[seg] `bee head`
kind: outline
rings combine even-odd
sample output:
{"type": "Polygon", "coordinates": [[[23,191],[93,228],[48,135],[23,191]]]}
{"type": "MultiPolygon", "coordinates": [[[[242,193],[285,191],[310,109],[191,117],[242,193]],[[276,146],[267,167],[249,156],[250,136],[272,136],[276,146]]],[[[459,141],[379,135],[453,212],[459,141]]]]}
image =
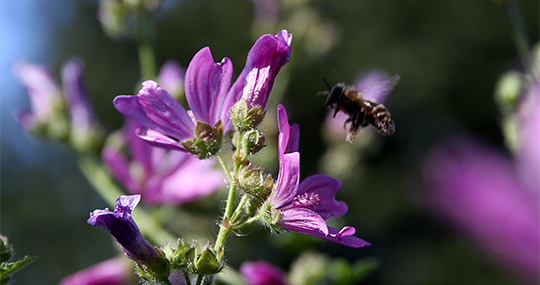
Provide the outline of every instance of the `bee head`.
{"type": "Polygon", "coordinates": [[[329,92],[327,92],[328,96],[326,102],[326,106],[331,106],[338,102],[340,102],[339,101],[343,95],[344,89],[345,89],[345,85],[343,83],[339,83],[337,84],[331,88],[329,88],[329,92]]]}

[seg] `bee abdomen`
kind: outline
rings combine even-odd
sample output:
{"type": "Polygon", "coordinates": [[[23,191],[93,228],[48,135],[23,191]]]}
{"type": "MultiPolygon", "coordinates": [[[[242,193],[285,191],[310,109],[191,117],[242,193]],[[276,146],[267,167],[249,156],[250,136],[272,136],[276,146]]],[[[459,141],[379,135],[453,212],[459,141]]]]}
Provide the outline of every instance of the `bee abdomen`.
{"type": "Polygon", "coordinates": [[[392,135],[395,131],[395,124],[390,113],[386,108],[384,105],[380,104],[379,105],[375,107],[373,111],[374,117],[373,125],[374,125],[379,133],[383,135],[388,136],[392,135]]]}

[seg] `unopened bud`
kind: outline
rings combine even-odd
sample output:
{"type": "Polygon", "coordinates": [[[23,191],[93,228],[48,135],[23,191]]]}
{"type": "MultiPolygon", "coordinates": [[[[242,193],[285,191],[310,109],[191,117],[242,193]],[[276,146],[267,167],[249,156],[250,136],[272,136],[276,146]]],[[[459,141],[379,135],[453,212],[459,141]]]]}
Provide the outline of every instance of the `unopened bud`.
{"type": "Polygon", "coordinates": [[[246,102],[241,98],[231,109],[231,120],[236,128],[240,133],[255,129],[262,121],[264,117],[264,113],[260,107],[255,107],[249,110],[246,102]]]}
{"type": "Polygon", "coordinates": [[[186,253],[186,257],[189,261],[188,267],[187,267],[189,271],[195,274],[204,275],[211,275],[219,273],[223,268],[223,263],[218,260],[210,243],[207,243],[201,251],[198,245],[189,249],[186,253]]]}
{"type": "Polygon", "coordinates": [[[190,245],[183,240],[182,239],[178,239],[177,245],[174,249],[170,246],[165,248],[164,252],[167,258],[170,262],[172,267],[174,268],[178,268],[186,266],[188,263],[188,261],[186,257],[186,252],[192,248],[190,245]]]}
{"type": "Polygon", "coordinates": [[[237,181],[238,185],[243,191],[252,195],[258,196],[262,192],[264,188],[264,184],[263,173],[261,168],[254,168],[247,170],[243,170],[240,174],[237,181]]]}
{"type": "Polygon", "coordinates": [[[0,235],[0,263],[2,263],[8,261],[11,256],[12,252],[11,246],[9,245],[7,237],[0,235]]]}
{"type": "Polygon", "coordinates": [[[258,130],[250,130],[244,135],[243,139],[244,151],[251,155],[256,153],[260,151],[265,145],[265,138],[263,133],[258,130]]]}

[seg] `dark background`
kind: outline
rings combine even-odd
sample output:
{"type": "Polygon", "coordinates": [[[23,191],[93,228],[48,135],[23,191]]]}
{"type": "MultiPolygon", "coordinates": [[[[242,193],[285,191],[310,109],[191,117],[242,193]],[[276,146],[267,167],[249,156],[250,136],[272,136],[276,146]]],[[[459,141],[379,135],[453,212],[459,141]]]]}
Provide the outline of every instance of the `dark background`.
{"type": "MultiPolygon", "coordinates": [[[[201,47],[210,46],[216,61],[226,56],[232,60],[236,77],[244,66],[246,54],[257,37],[265,32],[275,34],[283,27],[293,34],[291,60],[277,77],[275,91],[267,110],[272,116],[278,102],[286,106],[290,121],[300,124],[301,136],[302,177],[326,171],[324,156],[330,149],[345,142],[327,141],[322,128],[325,116],[324,99],[314,94],[326,88],[323,81],[352,83],[358,72],[373,68],[379,68],[402,77],[386,103],[397,123],[397,132],[389,138],[376,136],[370,131],[361,132],[353,148],[358,157],[348,172],[336,175],[344,183],[337,197],[349,204],[349,213],[335,224],[356,226],[358,236],[374,243],[370,248],[352,249],[297,234],[276,237],[258,226],[252,226],[246,238],[229,237],[228,263],[237,269],[243,260],[266,259],[286,269],[302,250],[311,249],[333,256],[342,256],[351,261],[374,257],[379,259],[381,266],[365,282],[376,284],[512,284],[521,280],[503,270],[471,240],[457,232],[427,209],[423,198],[429,190],[423,186],[419,173],[426,151],[444,138],[457,134],[468,134],[504,148],[499,122],[500,117],[493,99],[495,84],[504,72],[521,67],[503,8],[494,1],[389,1],[287,1],[279,20],[275,24],[262,25],[255,20],[252,1],[230,1],[206,0],[202,1],[167,1],[155,19],[155,46],[159,65],[169,59],[176,59],[184,68],[201,47]],[[318,47],[320,42],[331,42],[327,50],[318,47]]],[[[77,54],[86,60],[85,82],[96,112],[109,132],[121,126],[122,117],[113,107],[111,100],[118,94],[135,94],[140,80],[136,46],[130,40],[112,40],[105,36],[96,18],[97,1],[36,1],[2,4],[2,44],[1,211],[1,233],[9,237],[19,255],[37,255],[39,260],[15,276],[18,284],[55,284],[65,276],[116,254],[116,249],[105,231],[85,224],[89,211],[106,206],[76,168],[73,153],[58,143],[34,138],[26,134],[11,117],[12,111],[29,106],[24,90],[9,73],[9,67],[16,58],[49,65],[57,76],[62,63],[77,54]]],[[[532,42],[538,42],[539,1],[518,1],[525,25],[532,42]]],[[[224,193],[182,210],[210,216],[209,234],[215,233],[218,210],[212,202],[224,198],[224,193]]],[[[267,171],[276,174],[277,167],[261,156],[267,171]]],[[[275,155],[269,148],[267,156],[275,160],[275,155]]],[[[268,130],[269,137],[275,136],[275,130],[268,130]]]]}

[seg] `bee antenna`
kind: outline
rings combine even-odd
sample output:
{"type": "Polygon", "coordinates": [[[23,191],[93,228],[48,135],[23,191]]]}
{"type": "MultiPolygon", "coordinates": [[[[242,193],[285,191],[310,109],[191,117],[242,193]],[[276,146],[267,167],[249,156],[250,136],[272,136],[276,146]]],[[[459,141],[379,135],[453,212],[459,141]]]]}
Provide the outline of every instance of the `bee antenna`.
{"type": "Polygon", "coordinates": [[[331,87],[327,80],[323,77],[323,80],[327,86],[330,92],[331,88],[331,87]]]}

